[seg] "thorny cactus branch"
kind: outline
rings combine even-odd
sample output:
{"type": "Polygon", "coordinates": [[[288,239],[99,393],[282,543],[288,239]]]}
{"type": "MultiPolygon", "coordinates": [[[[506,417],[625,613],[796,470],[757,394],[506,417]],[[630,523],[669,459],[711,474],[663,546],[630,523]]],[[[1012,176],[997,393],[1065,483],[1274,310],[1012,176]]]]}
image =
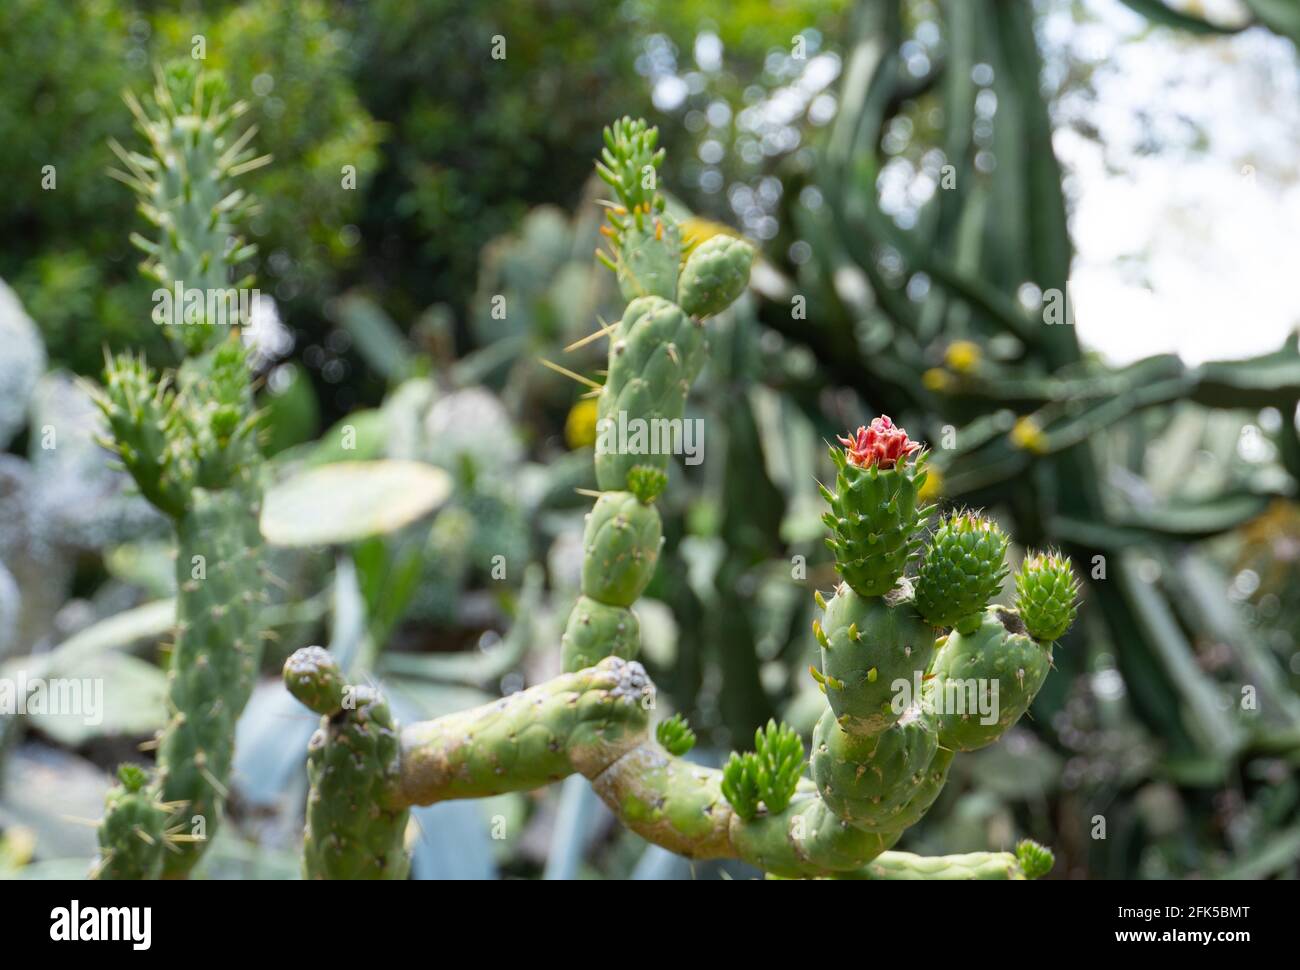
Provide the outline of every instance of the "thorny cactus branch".
{"type": "Polygon", "coordinates": [[[927,542],[928,509],[920,501],[928,455],[885,415],[830,449],[836,472],[834,490],[823,486],[830,546],[843,581],[829,601],[816,592],[821,667],[813,672],[829,703],[813,734],[810,780],[803,778],[803,743],[791,729],[773,723],[756,734],[754,752],[735,754],[722,771],[682,760],[691,738],[684,722],[666,721],[651,731],[654,690],[638,662],[639,628],[632,607],[653,576],[663,539],[656,499],[665,486],[670,463],[668,451],[612,445],[598,433],[681,420],[688,390],[703,368],[707,349],[705,318],[732,303],[746,287],[753,251],[744,241],[713,236],[683,258],[680,234],[657,189],[657,132],[627,118],[609,128],[599,173],[619,197],[608,213],[612,255],[601,253],[630,303],[612,332],[606,383],[599,389],[596,473],[602,492],[586,522],[581,589],[562,640],[565,675],[481,707],[404,728],[399,759],[369,759],[370,800],[337,785],[319,768],[352,713],[319,701],[327,662],[301,650],[285,669],[294,693],[325,716],[313,742],[306,873],[333,878],[398,872],[395,824],[408,806],[536,788],[580,773],[623,823],[647,840],[690,858],[738,858],[780,878],[1037,878],[1051,868],[1051,852],[1027,841],[1017,851],[926,859],[888,851],[939,797],[955,753],[990,744],[1024,713],[1048,673],[1053,643],[1071,624],[1076,589],[1067,559],[1031,556],[1017,580],[1019,611],[987,607],[1006,575],[1006,538],[990,520],[965,512],[947,518],[927,542]],[[322,817],[334,821],[329,843],[319,836],[322,817]],[[906,575],[920,553],[920,571],[906,575]]]}
{"type": "Polygon", "coordinates": [[[173,520],[176,536],[177,617],[168,680],[168,723],[157,740],[156,772],[147,785],[138,768],[123,772],[122,787],[111,792],[99,836],[101,854],[93,874],[99,878],[184,877],[194,867],[219,824],[227,794],[237,720],[253,689],[263,645],[258,617],[263,599],[262,541],[258,529],[260,456],[249,366],[236,327],[246,320],[208,318],[215,297],[230,311],[228,272],[253,251],[233,237],[234,220],[249,210],[248,197],[229,186],[229,179],[262,163],[246,149],[252,129],[235,138],[229,130],[243,105],[221,106],[221,80],[185,62],[160,72],[150,110],[126,97],[151,148],[149,156],[113,147],[128,171],[114,173],[140,195],[142,213],[157,227],[156,239],[133,238],[149,254],[144,271],[162,283],[201,297],[173,308],[181,318],[160,320],[185,359],[173,373],[159,376],[141,360],[125,355],[107,362],[104,390],[95,394],[112,436],[105,444],[119,458],[146,499],[173,520]]]}

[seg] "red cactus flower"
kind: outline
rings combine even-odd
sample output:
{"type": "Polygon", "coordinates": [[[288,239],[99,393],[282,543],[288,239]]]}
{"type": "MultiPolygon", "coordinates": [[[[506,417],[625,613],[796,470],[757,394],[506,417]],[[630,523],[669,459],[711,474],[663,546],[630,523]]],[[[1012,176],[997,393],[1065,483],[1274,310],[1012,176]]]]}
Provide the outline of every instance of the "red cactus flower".
{"type": "Polygon", "coordinates": [[[882,415],[872,420],[870,426],[859,427],[853,438],[838,437],[839,442],[845,446],[847,456],[852,463],[864,467],[878,466],[883,470],[891,469],[900,461],[920,450],[922,446],[919,442],[910,441],[905,430],[895,425],[888,416],[882,415]]]}

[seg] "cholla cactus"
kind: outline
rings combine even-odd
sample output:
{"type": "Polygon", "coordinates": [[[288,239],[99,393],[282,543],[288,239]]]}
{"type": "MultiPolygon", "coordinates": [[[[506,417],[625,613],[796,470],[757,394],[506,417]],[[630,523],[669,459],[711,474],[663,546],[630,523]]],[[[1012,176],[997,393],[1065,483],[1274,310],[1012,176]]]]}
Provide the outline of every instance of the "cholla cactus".
{"type": "MultiPolygon", "coordinates": [[[[147,786],[133,770],[122,776],[123,787],[110,793],[100,833],[101,855],[94,873],[100,878],[187,875],[218,825],[226,797],[237,719],[252,691],[263,646],[258,617],[264,597],[258,515],[261,493],[257,422],[246,355],[234,326],[243,321],[206,319],[207,302],[167,329],[185,358],[174,373],[159,376],[140,359],[126,355],[107,361],[104,390],[95,394],[112,436],[105,444],[128,470],[142,494],[174,523],[177,541],[177,625],[168,678],[169,722],[157,740],[157,771],[147,786]]],[[[233,237],[233,218],[248,211],[248,199],[227,180],[263,162],[244,149],[252,130],[233,138],[228,130],[243,106],[221,107],[221,81],[186,62],[159,74],[150,114],[131,96],[127,100],[151,146],[149,156],[115,149],[129,171],[115,173],[141,196],[141,210],[158,229],[156,240],[132,237],[149,255],[144,270],[161,282],[205,295],[228,288],[228,270],[253,252],[233,237]]]]}
{"type": "MultiPolygon", "coordinates": [[[[1050,868],[1051,853],[1029,843],[1010,851],[926,859],[889,850],[938,798],[955,752],[988,743],[1024,711],[1049,667],[1052,644],[1027,636],[1014,611],[985,608],[1004,575],[1005,540],[987,520],[970,516],[950,518],[927,550],[917,581],[926,605],[904,573],[923,547],[925,452],[883,415],[832,451],[838,472],[826,519],[843,583],[829,601],[817,593],[822,669],[814,671],[830,702],[812,738],[811,780],[804,777],[804,743],[790,728],[771,723],[756,733],[754,752],[734,753],[724,769],[709,769],[682,759],[694,737],[680,718],[649,725],[654,689],[636,660],[640,635],[632,607],[653,576],[663,532],[655,502],[667,482],[668,457],[597,448],[597,478],[603,491],[586,523],[581,592],[562,639],[565,674],[482,707],[404,728],[395,766],[386,747],[368,746],[357,790],[329,785],[329,773],[314,768],[307,851],[309,874],[336,877],[396,874],[394,821],[406,806],[530,789],[580,773],[625,825],[651,842],[691,858],[737,857],[774,876],[888,879],[945,878],[1034,879],[1050,868]],[[988,725],[945,713],[942,691],[970,672],[997,679],[1007,714],[988,725]],[[363,869],[352,854],[320,852],[320,819],[327,819],[347,845],[377,845],[386,864],[363,869]],[[952,619],[962,627],[935,641],[935,628],[952,619]],[[901,684],[915,692],[899,704],[901,684]]],[[[679,265],[678,235],[653,182],[661,156],[653,129],[624,119],[608,131],[600,173],[620,197],[611,211],[612,266],[631,301],[619,323],[602,331],[612,339],[607,379],[598,392],[602,422],[681,417],[687,390],[704,365],[707,314],[720,311],[743,291],[753,254],[747,243],[727,238],[704,242],[679,265]]],[[[307,705],[328,715],[315,746],[327,745],[340,722],[333,687],[324,691],[297,671],[327,669],[322,658],[299,652],[285,673],[307,705]]],[[[1061,590],[1039,578],[1026,580],[1026,595],[1047,614],[1061,590]]]]}

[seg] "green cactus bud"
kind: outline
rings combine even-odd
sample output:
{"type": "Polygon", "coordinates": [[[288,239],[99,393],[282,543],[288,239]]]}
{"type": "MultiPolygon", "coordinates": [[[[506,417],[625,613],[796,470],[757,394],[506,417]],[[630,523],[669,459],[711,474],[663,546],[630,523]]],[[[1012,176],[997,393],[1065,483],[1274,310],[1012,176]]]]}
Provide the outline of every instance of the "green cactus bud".
{"type": "Polygon", "coordinates": [[[120,460],[143,496],[159,510],[172,517],[183,514],[186,492],[190,486],[177,462],[178,415],[174,395],[141,358],[126,354],[106,360],[103,390],[91,392],[105,418],[113,438],[106,445],[120,460]]]}
{"type": "Polygon", "coordinates": [[[732,752],[722,771],[721,792],[737,815],[746,820],[751,820],[757,816],[759,809],[760,795],[758,787],[757,774],[753,761],[752,753],[741,754],[732,752]]]}
{"type": "Polygon", "coordinates": [[[784,812],[797,788],[804,762],[804,745],[797,733],[786,724],[770,720],[765,728],[757,729],[755,735],[755,751],[740,754],[733,752],[723,772],[722,792],[737,813],[743,818],[752,819],[757,815],[760,801],[769,815],[784,812]]]}
{"type": "Polygon", "coordinates": [[[631,492],[605,492],[597,501],[588,517],[584,533],[584,557],[581,585],[583,595],[609,606],[629,607],[639,597],[653,576],[662,542],[662,527],[658,511],[653,506],[643,505],[631,492]]]}
{"type": "Polygon", "coordinates": [[[860,428],[855,439],[839,439],[848,447],[829,451],[837,470],[834,493],[822,485],[820,492],[831,508],[822,518],[832,535],[826,541],[834,554],[838,573],[861,596],[881,596],[890,591],[902,576],[908,562],[920,546],[918,534],[930,511],[919,504],[918,495],[926,479],[926,455],[918,443],[909,441],[904,430],[894,426],[885,415],[873,420],[870,427],[860,428]]]}
{"type": "Polygon", "coordinates": [[[661,494],[667,484],[667,476],[662,470],[649,466],[640,465],[634,467],[629,471],[627,480],[628,490],[633,493],[642,504],[650,504],[661,494]]]}
{"type": "Polygon", "coordinates": [[[661,212],[665,203],[658,191],[657,169],[665,156],[665,150],[657,149],[658,129],[647,125],[644,120],[624,117],[603,130],[605,147],[596,166],[597,174],[614,190],[623,206],[628,212],[643,211],[653,213],[661,212]]]}
{"type": "Polygon", "coordinates": [[[348,687],[347,703],[333,717],[324,717],[309,745],[308,758],[309,795],[303,855],[304,877],[311,879],[405,879],[410,863],[403,844],[409,812],[400,802],[399,791],[401,754],[397,727],[382,696],[367,686],[348,687]]]}
{"type": "Polygon", "coordinates": [[[756,729],[755,738],[754,767],[760,798],[770,813],[784,812],[794,794],[803,768],[805,751],[803,743],[797,732],[783,722],[779,725],[770,719],[765,728],[756,729]]]}
{"type": "Polygon", "coordinates": [[[286,688],[302,704],[318,714],[329,716],[342,710],[346,686],[341,672],[333,656],[322,647],[312,646],[297,650],[286,660],[283,670],[283,678],[286,688]]]}
{"type": "Polygon", "coordinates": [[[94,878],[105,880],[127,880],[156,879],[161,875],[168,810],[157,803],[155,794],[146,788],[147,774],[138,765],[122,764],[118,770],[120,785],[111,789],[106,796],[106,812],[98,832],[99,857],[92,873],[94,878]]]}
{"type": "Polygon", "coordinates": [[[899,680],[911,690],[929,665],[934,651],[934,634],[911,607],[906,597],[909,591],[905,580],[897,592],[885,598],[860,596],[848,586],[842,584],[828,603],[820,622],[822,676],[829,705],[846,730],[856,734],[876,734],[898,721],[907,705],[896,703],[899,680]]]}
{"type": "Polygon", "coordinates": [[[656,739],[670,754],[680,757],[692,750],[696,742],[696,735],[691,729],[686,719],[680,714],[674,714],[669,718],[662,721],[656,726],[656,739]]]}
{"type": "Polygon", "coordinates": [[[639,622],[635,614],[626,607],[607,605],[587,596],[580,596],[572,609],[561,641],[563,669],[568,673],[594,666],[606,657],[613,656],[628,660],[635,659],[640,649],[639,622]]]}
{"type": "Polygon", "coordinates": [[[982,516],[957,511],[944,520],[937,529],[924,556],[914,584],[916,608],[931,625],[938,627],[955,627],[969,634],[978,628],[983,610],[1000,589],[1007,572],[1004,559],[1008,540],[996,523],[982,516]]]}
{"type": "Polygon", "coordinates": [[[1048,848],[1030,839],[1024,839],[1019,842],[1016,847],[1015,855],[1026,879],[1032,880],[1042,878],[1054,867],[1055,859],[1053,852],[1048,848]]]}
{"type": "Polygon", "coordinates": [[[916,703],[893,725],[875,735],[848,734],[837,721],[832,710],[825,711],[814,731],[812,749],[812,775],[818,790],[829,809],[842,820],[866,831],[879,833],[902,830],[899,821],[907,809],[909,801],[931,780],[929,772],[939,744],[933,719],[916,703]]]}
{"type": "Polygon", "coordinates": [[[607,379],[599,395],[595,460],[598,485],[605,491],[626,489],[630,470],[639,465],[667,471],[674,445],[680,443],[686,394],[704,362],[705,345],[702,325],[688,317],[678,306],[656,296],[632,300],[612,335],[607,379]]]}
{"type": "Polygon", "coordinates": [[[685,312],[693,317],[700,318],[719,313],[732,304],[744,291],[748,283],[754,255],[754,248],[743,240],[720,234],[711,237],[694,249],[683,267],[677,289],[677,300],[685,312]]]}
{"type": "Polygon", "coordinates": [[[1051,667],[1051,650],[1027,636],[1018,616],[1010,611],[991,606],[982,616],[981,625],[970,636],[954,630],[943,642],[936,653],[924,691],[924,703],[938,722],[940,745],[959,751],[973,751],[994,742],[1025,713],[1042,685],[1051,667]]]}
{"type": "Polygon", "coordinates": [[[1026,558],[1016,576],[1016,608],[1026,629],[1032,637],[1047,644],[1062,638],[1076,617],[1079,585],[1073,574],[1070,559],[1057,553],[1037,553],[1026,558]]]}

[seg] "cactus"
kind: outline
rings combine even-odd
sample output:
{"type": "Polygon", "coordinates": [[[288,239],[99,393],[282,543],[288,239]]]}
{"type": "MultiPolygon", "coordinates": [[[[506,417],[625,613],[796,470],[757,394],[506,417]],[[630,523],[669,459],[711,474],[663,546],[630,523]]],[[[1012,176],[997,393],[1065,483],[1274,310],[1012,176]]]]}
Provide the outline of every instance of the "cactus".
{"type": "MultiPolygon", "coordinates": [[[[779,878],[1035,878],[1050,869],[1050,852],[1028,844],[1016,851],[925,859],[891,851],[905,829],[924,816],[943,788],[954,753],[990,742],[1024,712],[1050,666],[1052,643],[1030,636],[1014,610],[986,607],[1005,575],[1005,539],[988,520],[965,513],[948,519],[927,544],[922,533],[929,513],[918,498],[926,479],[926,452],[883,415],[831,450],[837,473],[826,520],[842,583],[829,601],[816,592],[821,669],[813,671],[829,702],[812,738],[811,780],[804,777],[804,743],[791,728],[771,722],[755,734],[754,751],[733,754],[720,771],[684,761],[695,736],[679,717],[648,724],[655,691],[635,657],[640,643],[633,605],[653,575],[663,533],[654,503],[667,482],[668,455],[596,450],[599,497],[586,522],[581,590],[563,637],[563,675],[481,707],[404,728],[396,761],[377,742],[364,746],[366,767],[354,788],[313,767],[306,871],[331,878],[398,874],[395,821],[407,806],[531,789],[580,773],[626,826],[649,841],[690,858],[740,858],[779,878]],[[989,724],[949,717],[935,686],[958,685],[973,670],[997,683],[1011,706],[989,724]],[[384,866],[358,866],[351,854],[320,851],[323,822],[354,846],[381,846],[384,866]],[[915,583],[905,572],[924,549],[915,583]],[[949,620],[959,628],[935,641],[949,620]]],[[[687,390],[703,366],[706,327],[700,317],[720,310],[742,290],[753,252],[734,238],[697,248],[680,268],[672,255],[678,235],[655,188],[654,171],[661,157],[654,130],[626,119],[609,129],[600,173],[620,197],[609,213],[613,255],[604,255],[631,301],[620,323],[603,331],[611,338],[609,369],[598,399],[601,420],[673,418],[682,415],[687,390]],[[669,282],[675,278],[677,303],[669,302],[669,282]]],[[[1038,631],[1060,636],[1062,612],[1074,611],[1068,560],[1028,559],[1022,587],[1038,631]]],[[[337,683],[317,684],[329,662],[312,650],[290,658],[285,677],[302,701],[327,716],[321,727],[327,740],[338,727],[337,683]]],[[[312,765],[328,764],[325,741],[313,742],[312,765]]]]}
{"type": "MultiPolygon", "coordinates": [[[[183,877],[199,859],[220,820],[227,793],[237,719],[252,691],[263,645],[258,616],[263,598],[262,542],[257,527],[261,490],[257,427],[247,355],[233,325],[248,321],[207,319],[210,297],[167,331],[185,359],[173,373],[162,375],[127,354],[107,361],[104,388],[95,395],[112,437],[103,444],[116,455],[146,499],[172,520],[177,540],[177,619],[168,680],[169,721],[157,741],[156,771],[147,786],[135,770],[122,773],[122,787],[111,792],[100,832],[101,854],[94,873],[100,878],[183,877]],[[159,806],[167,815],[156,825],[159,806]]],[[[159,73],[150,114],[131,96],[126,97],[152,150],[148,156],[113,147],[128,171],[114,173],[141,196],[141,210],[158,229],[157,239],[132,238],[148,255],[143,270],[162,283],[206,295],[228,288],[227,272],[253,252],[234,237],[234,220],[251,207],[247,196],[229,186],[229,179],[262,163],[245,149],[252,129],[235,138],[229,127],[244,110],[240,104],[221,107],[222,83],[186,62],[159,73]]]]}
{"type": "Polygon", "coordinates": [[[284,667],[285,687],[305,706],[321,715],[321,724],[309,743],[308,772],[311,787],[303,854],[304,878],[405,879],[410,866],[403,842],[410,811],[397,800],[400,754],[395,722],[383,698],[371,687],[346,685],[329,652],[314,646],[294,653],[284,667]]]}

